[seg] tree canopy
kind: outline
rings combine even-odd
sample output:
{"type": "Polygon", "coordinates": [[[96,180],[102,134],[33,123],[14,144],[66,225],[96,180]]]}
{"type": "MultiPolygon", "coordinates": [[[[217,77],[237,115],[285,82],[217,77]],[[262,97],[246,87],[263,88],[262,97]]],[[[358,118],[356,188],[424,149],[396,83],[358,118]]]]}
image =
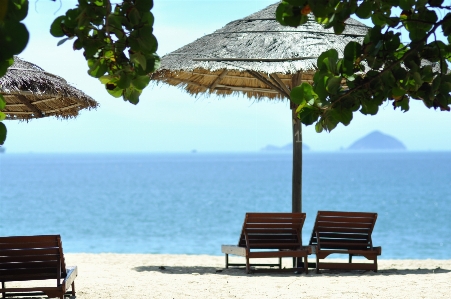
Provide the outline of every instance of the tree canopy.
{"type": "Polygon", "coordinates": [[[345,20],[354,15],[362,19],[371,19],[373,24],[361,43],[353,41],[347,44],[341,58],[334,48],[322,53],[317,60],[317,67],[313,85],[303,83],[291,91],[291,100],[298,105],[297,110],[298,116],[305,125],[316,123],[316,132],[333,130],[340,123],[347,125],[351,122],[354,112],[359,111],[364,114],[374,115],[378,113],[379,107],[390,100],[394,108],[405,112],[409,110],[409,100],[421,100],[426,107],[450,112],[451,98],[451,75],[448,70],[448,64],[451,60],[451,6],[445,5],[443,0],[283,0],[276,10],[277,20],[283,25],[296,27],[306,23],[310,13],[314,16],[314,20],[328,28],[332,28],[336,34],[341,34],[346,26],[345,20]]]}
{"type": "MultiPolygon", "coordinates": [[[[448,64],[451,60],[451,6],[444,4],[444,0],[282,0],[276,12],[276,18],[282,25],[298,27],[309,21],[309,14],[317,22],[339,34],[343,32],[348,18],[355,15],[362,19],[371,19],[373,25],[361,43],[355,41],[348,43],[341,58],[335,48],[324,52],[317,58],[317,69],[313,85],[305,83],[293,88],[290,95],[291,99],[297,106],[298,117],[306,125],[316,124],[316,131],[332,130],[340,123],[348,125],[356,111],[371,115],[377,114],[380,106],[390,100],[396,110],[408,111],[410,100],[422,100],[426,107],[449,111],[451,103],[451,75],[448,70],[448,64]]],[[[159,58],[156,53],[158,44],[153,32],[153,0],[123,0],[113,6],[110,0],[78,0],[78,5],[55,19],[49,32],[60,39],[58,45],[68,41],[73,42],[73,50],[82,50],[88,66],[88,74],[99,79],[110,95],[137,105],[142,90],[149,84],[149,74],[158,68],[159,58]]],[[[28,13],[28,0],[0,0],[0,76],[4,75],[13,61],[13,56],[20,54],[28,43],[29,35],[26,27],[22,22],[28,13]]],[[[5,114],[1,112],[6,103],[0,94],[0,145],[5,142],[7,130],[1,121],[5,119],[5,114]]]]}
{"type": "MultiPolygon", "coordinates": [[[[68,41],[73,42],[73,50],[82,50],[88,66],[88,74],[93,77],[98,78],[105,87],[108,93],[114,97],[121,97],[130,103],[137,104],[143,89],[149,84],[150,78],[148,74],[156,70],[159,64],[159,58],[156,53],[158,45],[157,40],[153,34],[154,17],[151,11],[153,4],[153,0],[125,0],[113,6],[110,0],[79,0],[76,8],[70,9],[63,15],[56,18],[50,27],[50,32],[54,37],[63,38],[57,44],[60,45],[68,41]]],[[[0,0],[0,43],[2,47],[0,51],[0,76],[4,75],[13,62],[13,56],[21,53],[27,45],[29,36],[26,26],[22,23],[28,12],[28,0],[0,0]]],[[[4,143],[7,131],[5,125],[0,122],[0,145],[4,143]]],[[[4,99],[0,94],[0,121],[5,119],[5,114],[1,112],[6,103],[4,99]]]]}

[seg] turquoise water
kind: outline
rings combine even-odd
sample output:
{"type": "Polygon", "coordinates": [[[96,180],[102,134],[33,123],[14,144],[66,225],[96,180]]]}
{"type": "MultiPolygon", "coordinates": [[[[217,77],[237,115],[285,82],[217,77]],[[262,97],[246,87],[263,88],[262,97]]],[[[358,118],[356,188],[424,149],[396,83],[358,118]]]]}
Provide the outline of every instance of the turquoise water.
{"type": "MultiPolygon", "coordinates": [[[[220,244],[237,244],[245,212],[291,211],[291,155],[255,153],[243,154],[197,154],[0,154],[0,235],[61,234],[65,252],[90,252],[202,254],[220,255],[220,244]]],[[[308,214],[303,233],[304,244],[308,243],[317,210],[367,211],[379,213],[373,236],[373,243],[383,247],[382,258],[424,258],[451,259],[451,153],[426,152],[422,153],[305,153],[303,172],[303,211],[308,214]]]]}

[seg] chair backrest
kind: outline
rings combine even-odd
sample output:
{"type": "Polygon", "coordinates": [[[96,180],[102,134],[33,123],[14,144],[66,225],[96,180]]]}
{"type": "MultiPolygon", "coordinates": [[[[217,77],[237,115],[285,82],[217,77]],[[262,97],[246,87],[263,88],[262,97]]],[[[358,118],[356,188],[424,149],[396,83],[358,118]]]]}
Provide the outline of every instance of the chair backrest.
{"type": "Polygon", "coordinates": [[[62,250],[61,235],[42,235],[40,236],[22,236],[0,237],[0,281],[21,281],[32,280],[55,279],[60,279],[66,277],[66,267],[62,250]]]}
{"type": "Polygon", "coordinates": [[[322,249],[336,249],[359,250],[372,249],[372,241],[371,236],[377,217],[377,213],[357,212],[319,211],[317,215],[309,245],[315,245],[322,249]]]}
{"type": "Polygon", "coordinates": [[[242,247],[246,247],[246,236],[250,249],[299,249],[302,245],[301,232],[306,217],[306,213],[246,213],[242,231],[238,245],[242,247]]]}

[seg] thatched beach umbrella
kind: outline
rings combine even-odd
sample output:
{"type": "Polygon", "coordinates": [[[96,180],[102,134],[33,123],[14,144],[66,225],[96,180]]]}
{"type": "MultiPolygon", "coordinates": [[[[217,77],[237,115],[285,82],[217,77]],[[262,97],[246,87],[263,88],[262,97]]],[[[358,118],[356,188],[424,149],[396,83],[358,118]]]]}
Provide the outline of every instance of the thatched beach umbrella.
{"type": "MultiPolygon", "coordinates": [[[[230,22],[222,28],[162,57],[161,66],[157,72],[151,75],[151,79],[183,88],[189,93],[194,95],[205,94],[228,95],[243,94],[250,98],[258,100],[265,98],[272,100],[289,101],[290,90],[302,82],[311,82],[316,68],[316,61],[320,53],[334,47],[342,57],[346,43],[354,40],[361,41],[367,32],[368,27],[353,19],[348,19],[345,31],[340,35],[335,35],[332,29],[325,29],[311,19],[307,24],[294,28],[280,25],[275,18],[276,3],[245,18],[230,22]]],[[[291,114],[293,122],[293,163],[292,212],[301,212],[302,168],[302,140],[301,125],[295,114],[295,105],[290,102],[291,114]]]]}
{"type": "Polygon", "coordinates": [[[34,118],[40,118],[49,116],[53,116],[64,119],[69,118],[76,117],[81,109],[89,109],[98,107],[98,103],[86,94],[68,84],[63,78],[44,71],[43,69],[31,63],[15,57],[14,63],[8,70],[4,76],[0,78],[0,92],[6,100],[6,107],[2,110],[6,115],[6,119],[11,120],[28,120],[34,118]]]}

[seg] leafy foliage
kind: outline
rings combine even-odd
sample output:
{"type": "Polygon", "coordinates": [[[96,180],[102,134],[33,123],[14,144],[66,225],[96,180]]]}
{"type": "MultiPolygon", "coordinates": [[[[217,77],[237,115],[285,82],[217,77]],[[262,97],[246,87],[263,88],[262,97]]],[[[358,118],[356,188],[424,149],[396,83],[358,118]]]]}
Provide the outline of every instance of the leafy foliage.
{"type": "Polygon", "coordinates": [[[153,15],[150,11],[153,6],[153,0],[124,0],[113,9],[110,0],[79,0],[78,8],[67,10],[65,15],[56,18],[51,26],[50,33],[56,37],[65,37],[58,43],[61,44],[68,40],[74,39],[73,50],[84,50],[83,54],[87,61],[89,69],[88,74],[93,77],[98,78],[112,97],[121,97],[125,100],[137,105],[142,91],[149,83],[150,79],[148,74],[154,72],[159,67],[159,58],[156,53],[158,45],[155,37],[152,32],[154,19],[153,15]]]}
{"type": "Polygon", "coordinates": [[[316,21],[326,28],[332,28],[336,34],[341,34],[346,28],[345,21],[354,14],[363,19],[371,19],[374,25],[368,32],[361,43],[354,41],[347,44],[341,57],[337,51],[332,49],[321,54],[317,61],[317,70],[313,79],[313,86],[303,83],[291,91],[291,100],[298,105],[297,110],[298,116],[305,125],[316,123],[315,127],[318,132],[332,130],[340,123],[347,125],[351,122],[354,112],[359,111],[364,114],[376,115],[380,106],[387,101],[391,101],[394,109],[398,108],[405,112],[409,110],[409,102],[413,99],[423,101],[426,107],[450,112],[451,100],[451,75],[448,70],[448,62],[451,62],[451,6],[443,6],[443,0],[297,0],[285,0],[277,7],[276,16],[280,24],[295,27],[306,23],[308,19],[307,14],[311,11],[316,21]],[[403,32],[407,33],[409,42],[405,44],[401,43],[401,36],[403,32]],[[442,33],[447,40],[440,40],[437,35],[442,33]],[[402,11],[394,15],[393,11],[402,11]]]}
{"type": "MultiPolygon", "coordinates": [[[[8,67],[12,65],[13,61],[13,56],[22,52],[25,48],[29,39],[29,34],[27,28],[21,21],[27,16],[28,10],[28,0],[0,0],[0,46],[1,44],[0,53],[0,77],[5,75],[8,67]]],[[[4,108],[6,104],[4,98],[0,95],[0,146],[5,142],[7,132],[6,127],[1,121],[5,119],[5,114],[1,112],[4,108]]]]}
{"type": "MultiPolygon", "coordinates": [[[[124,0],[113,8],[110,0],[79,0],[76,8],[70,9],[63,15],[55,19],[50,28],[50,33],[56,37],[64,37],[57,43],[60,45],[69,40],[73,40],[73,50],[82,50],[88,65],[88,74],[99,79],[101,83],[105,85],[107,92],[114,97],[121,97],[125,100],[137,105],[143,89],[149,84],[150,78],[148,74],[153,72],[158,68],[160,59],[156,53],[158,44],[153,32],[154,17],[151,11],[153,4],[153,0],[124,0]]],[[[13,56],[21,53],[28,43],[29,35],[27,28],[21,21],[27,16],[29,0],[0,0],[0,77],[4,75],[9,67],[13,64],[13,56]]],[[[0,145],[4,143],[7,131],[5,125],[1,121],[5,119],[5,114],[1,112],[5,105],[4,98],[0,96],[0,145]]]]}

